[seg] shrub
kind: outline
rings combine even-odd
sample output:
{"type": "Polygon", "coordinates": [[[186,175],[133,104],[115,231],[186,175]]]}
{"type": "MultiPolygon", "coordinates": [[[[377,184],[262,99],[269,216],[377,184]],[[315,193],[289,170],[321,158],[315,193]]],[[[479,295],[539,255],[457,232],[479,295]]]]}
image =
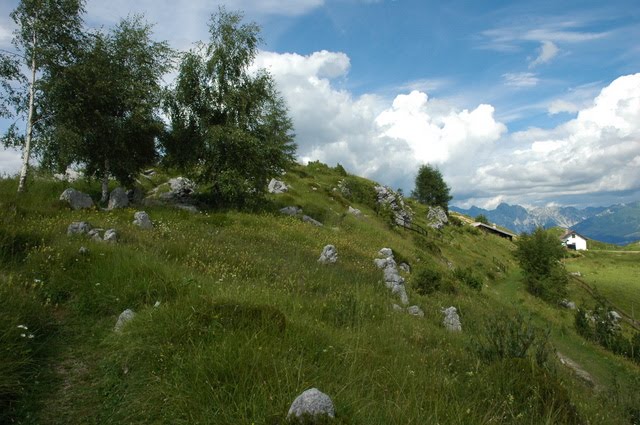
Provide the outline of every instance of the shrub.
{"type": "Polygon", "coordinates": [[[591,324],[590,320],[587,314],[587,311],[582,308],[578,308],[575,312],[574,323],[575,328],[578,334],[585,338],[589,340],[593,340],[594,334],[591,324]]]}
{"type": "Polygon", "coordinates": [[[449,215],[449,224],[450,224],[455,227],[462,227],[464,223],[463,222],[461,219],[456,216],[452,215],[449,215]]]}
{"type": "Polygon", "coordinates": [[[373,182],[354,176],[346,176],[341,182],[340,189],[344,197],[354,202],[363,204],[375,210],[377,206],[377,193],[373,182]]]}
{"type": "Polygon", "coordinates": [[[411,279],[411,284],[415,291],[421,295],[428,295],[440,290],[443,285],[443,278],[442,273],[432,268],[426,268],[418,271],[411,279]]]}
{"type": "Polygon", "coordinates": [[[504,313],[498,313],[484,320],[481,330],[474,335],[471,343],[473,351],[475,351],[479,358],[487,362],[492,362],[498,360],[514,358],[532,358],[540,366],[546,366],[549,355],[552,350],[549,344],[549,330],[543,331],[533,325],[531,318],[526,319],[518,312],[515,316],[504,313]]]}
{"type": "Polygon", "coordinates": [[[347,176],[348,174],[344,167],[339,163],[337,163],[337,164],[334,168],[334,169],[339,175],[343,176],[347,176]]]}
{"type": "Polygon", "coordinates": [[[488,219],[484,214],[480,214],[474,218],[475,222],[481,223],[489,225],[490,223],[488,219]]]}
{"type": "Polygon", "coordinates": [[[471,268],[456,268],[452,273],[454,278],[460,282],[465,284],[473,289],[480,291],[483,285],[481,278],[480,278],[474,274],[471,268]]]}

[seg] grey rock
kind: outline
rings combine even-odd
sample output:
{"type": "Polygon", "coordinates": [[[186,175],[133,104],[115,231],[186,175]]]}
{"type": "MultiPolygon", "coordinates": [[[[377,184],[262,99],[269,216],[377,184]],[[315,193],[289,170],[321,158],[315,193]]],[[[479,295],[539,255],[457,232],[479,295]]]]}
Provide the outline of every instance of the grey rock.
{"type": "Polygon", "coordinates": [[[302,219],[303,221],[319,227],[323,226],[324,225],[320,222],[307,215],[303,215],[302,219]]]}
{"type": "Polygon", "coordinates": [[[115,229],[109,229],[105,231],[103,239],[107,242],[116,242],[118,238],[118,237],[117,233],[115,229]]]}
{"type": "Polygon", "coordinates": [[[406,273],[410,273],[411,269],[409,265],[408,264],[403,262],[398,266],[400,270],[406,273]]]}
{"type": "Polygon", "coordinates": [[[171,190],[163,195],[164,198],[175,199],[182,199],[187,198],[195,191],[196,187],[195,183],[188,179],[180,176],[169,180],[168,183],[171,190]]]}
{"type": "Polygon", "coordinates": [[[435,229],[440,229],[444,227],[448,222],[448,217],[446,212],[440,205],[435,207],[430,207],[427,216],[427,221],[429,224],[429,226],[435,229]]]}
{"type": "Polygon", "coordinates": [[[393,257],[393,254],[392,249],[388,248],[383,248],[379,250],[378,255],[386,258],[391,257],[393,257]]]}
{"type": "Polygon", "coordinates": [[[295,206],[289,206],[279,209],[280,213],[291,216],[295,216],[302,213],[302,209],[295,206]]]}
{"type": "Polygon", "coordinates": [[[103,241],[103,239],[102,235],[103,229],[99,228],[96,228],[92,229],[87,233],[90,238],[95,241],[103,241]]]}
{"type": "Polygon", "coordinates": [[[337,250],[334,245],[326,245],[323,250],[318,260],[319,263],[324,264],[333,264],[337,262],[338,256],[337,250]]]}
{"type": "Polygon", "coordinates": [[[92,226],[87,222],[82,221],[80,222],[73,222],[68,226],[67,231],[67,235],[81,234],[85,234],[89,233],[92,229],[92,226]]]}
{"type": "Polygon", "coordinates": [[[455,307],[452,306],[442,310],[442,312],[444,315],[443,324],[446,329],[453,332],[457,332],[461,331],[461,324],[459,316],[455,307]]]}
{"type": "Polygon", "coordinates": [[[136,313],[133,310],[129,309],[125,309],[119,316],[115,325],[114,330],[117,333],[121,333],[124,326],[135,317],[136,313]]]}
{"type": "Polygon", "coordinates": [[[297,418],[301,418],[308,415],[312,417],[325,416],[331,418],[335,418],[335,409],[331,398],[314,387],[305,391],[296,398],[291,405],[287,415],[287,419],[297,418]]]}
{"type": "Polygon", "coordinates": [[[109,198],[108,205],[107,209],[111,210],[115,209],[124,208],[128,207],[129,203],[129,199],[125,190],[120,187],[116,187],[111,193],[109,198]]]}
{"type": "Polygon", "coordinates": [[[86,194],[76,190],[72,188],[67,188],[61,195],[59,199],[62,201],[67,202],[73,210],[92,208],[94,204],[90,196],[86,194]]]}
{"type": "Polygon", "coordinates": [[[407,308],[407,313],[411,315],[420,317],[424,317],[424,313],[420,307],[416,305],[414,305],[407,308]]]}
{"type": "Polygon", "coordinates": [[[80,255],[88,255],[89,253],[89,249],[87,247],[83,246],[81,246],[78,251],[80,255]]]}
{"type": "Polygon", "coordinates": [[[405,310],[399,305],[394,303],[392,306],[392,309],[397,312],[402,312],[405,310]]]}
{"type": "Polygon", "coordinates": [[[130,204],[140,204],[143,202],[145,194],[143,190],[138,187],[133,188],[127,191],[127,197],[129,201],[130,204]]]}
{"type": "Polygon", "coordinates": [[[384,276],[384,280],[387,287],[393,288],[393,286],[404,283],[404,278],[401,277],[395,267],[388,267],[383,270],[384,276]]]}
{"type": "Polygon", "coordinates": [[[613,310],[610,310],[608,314],[610,319],[615,322],[621,321],[622,317],[617,311],[613,310]]]}
{"type": "Polygon", "coordinates": [[[408,305],[409,301],[404,284],[396,284],[396,285],[392,287],[392,294],[398,296],[400,300],[400,302],[404,305],[408,305]]]}
{"type": "Polygon", "coordinates": [[[362,212],[358,209],[354,208],[350,206],[348,208],[348,213],[353,215],[357,217],[361,217],[362,216],[362,212]]]}
{"type": "Polygon", "coordinates": [[[279,180],[275,179],[271,179],[268,185],[268,189],[269,193],[276,194],[281,194],[287,192],[289,188],[288,187],[285,183],[279,180]]]}
{"type": "Polygon", "coordinates": [[[153,228],[153,224],[150,219],[148,215],[145,211],[139,211],[134,214],[134,217],[133,224],[138,226],[143,229],[149,229],[153,228]]]}
{"type": "Polygon", "coordinates": [[[578,277],[582,277],[582,276],[581,272],[577,271],[578,272],[571,272],[570,275],[573,276],[578,277]]]}
{"type": "Polygon", "coordinates": [[[575,302],[565,299],[563,299],[560,303],[561,306],[566,308],[569,309],[574,310],[576,309],[576,305],[575,302]]]}
{"type": "Polygon", "coordinates": [[[176,209],[177,208],[191,213],[199,213],[199,211],[197,207],[193,205],[189,204],[182,203],[178,203],[174,205],[176,209]]]}
{"type": "Polygon", "coordinates": [[[374,262],[378,268],[383,269],[391,268],[395,269],[396,265],[395,261],[392,257],[388,257],[386,258],[380,258],[374,259],[374,262]]]}

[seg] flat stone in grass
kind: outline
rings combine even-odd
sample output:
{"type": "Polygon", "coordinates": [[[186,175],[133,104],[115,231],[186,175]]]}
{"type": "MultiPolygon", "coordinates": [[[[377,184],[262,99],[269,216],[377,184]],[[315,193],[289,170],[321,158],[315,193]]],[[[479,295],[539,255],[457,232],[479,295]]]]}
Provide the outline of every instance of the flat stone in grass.
{"type": "Polygon", "coordinates": [[[314,225],[320,227],[324,225],[320,222],[307,215],[303,215],[302,219],[303,221],[314,225]]]}
{"type": "Polygon", "coordinates": [[[121,333],[124,326],[135,317],[136,313],[133,310],[129,309],[125,309],[119,316],[115,325],[114,330],[117,333],[121,333]]]}
{"type": "Polygon", "coordinates": [[[314,387],[305,391],[294,400],[288,412],[287,417],[289,419],[297,418],[301,419],[325,417],[334,418],[335,416],[335,409],[331,398],[314,387]]]}
{"type": "Polygon", "coordinates": [[[424,317],[424,313],[420,307],[416,305],[414,305],[407,308],[407,313],[414,316],[420,317],[424,317]]]}
{"type": "Polygon", "coordinates": [[[92,226],[87,222],[82,221],[80,222],[73,222],[68,226],[67,231],[67,235],[82,234],[86,234],[90,232],[92,228],[92,226]]]}
{"type": "Polygon", "coordinates": [[[280,213],[291,216],[295,216],[302,213],[302,209],[299,208],[295,206],[288,206],[278,210],[281,212],[280,213]]]}
{"type": "Polygon", "coordinates": [[[67,202],[72,209],[76,210],[80,209],[93,208],[94,204],[90,196],[75,189],[71,188],[67,188],[60,196],[60,201],[67,202]]]}

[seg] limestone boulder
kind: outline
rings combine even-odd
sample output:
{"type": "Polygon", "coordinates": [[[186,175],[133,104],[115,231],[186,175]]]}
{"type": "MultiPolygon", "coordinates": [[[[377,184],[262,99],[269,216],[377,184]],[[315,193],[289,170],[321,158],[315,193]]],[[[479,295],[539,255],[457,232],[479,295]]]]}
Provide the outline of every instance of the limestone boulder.
{"type": "Polygon", "coordinates": [[[129,198],[126,191],[120,187],[116,187],[110,194],[107,209],[111,210],[125,208],[129,206],[129,198]]]}
{"type": "Polygon", "coordinates": [[[319,264],[332,264],[336,263],[338,259],[338,255],[337,250],[334,245],[326,245],[323,250],[318,260],[319,264]]]}
{"type": "Polygon", "coordinates": [[[60,201],[67,202],[71,208],[75,210],[93,208],[94,204],[90,196],[82,192],[76,190],[72,188],[67,188],[60,196],[60,201]]]}
{"type": "Polygon", "coordinates": [[[153,228],[153,224],[148,214],[144,211],[137,211],[134,215],[134,217],[133,224],[143,229],[149,229],[153,228]]]}
{"type": "Polygon", "coordinates": [[[271,179],[268,185],[268,189],[269,193],[274,194],[281,194],[287,192],[289,188],[288,187],[285,183],[279,180],[275,179],[271,179]]]}
{"type": "Polygon", "coordinates": [[[133,310],[129,309],[125,309],[119,316],[115,325],[114,330],[117,333],[121,333],[123,329],[124,326],[134,318],[136,314],[133,310]]]}
{"type": "Polygon", "coordinates": [[[335,417],[335,409],[332,400],[328,395],[323,393],[316,388],[312,388],[305,391],[296,398],[291,405],[287,415],[287,419],[300,419],[309,417],[312,418],[324,417],[333,418],[335,417]]]}

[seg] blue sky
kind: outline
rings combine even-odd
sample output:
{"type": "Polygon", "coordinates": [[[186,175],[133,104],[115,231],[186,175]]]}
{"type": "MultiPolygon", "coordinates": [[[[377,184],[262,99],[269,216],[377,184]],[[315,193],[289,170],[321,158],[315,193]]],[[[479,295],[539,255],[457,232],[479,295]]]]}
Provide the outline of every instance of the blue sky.
{"type": "MultiPolygon", "coordinates": [[[[320,160],[333,165],[339,162],[349,171],[410,192],[418,165],[428,162],[439,167],[452,189],[455,205],[492,207],[502,202],[530,205],[602,205],[640,200],[640,6],[636,0],[590,1],[452,1],[442,2],[390,0],[226,0],[227,9],[243,9],[247,19],[261,24],[264,43],[254,66],[269,68],[289,106],[296,130],[300,160],[320,160]]],[[[177,49],[188,49],[196,40],[207,40],[206,19],[219,3],[199,0],[183,2],[165,0],[111,1],[90,0],[87,4],[87,25],[108,27],[131,12],[144,12],[149,21],[156,23],[156,38],[168,40],[177,49]]],[[[12,28],[8,15],[18,2],[11,0],[0,5],[0,47],[8,47],[12,28]]],[[[17,170],[17,154],[0,151],[0,173],[17,170]]]]}

